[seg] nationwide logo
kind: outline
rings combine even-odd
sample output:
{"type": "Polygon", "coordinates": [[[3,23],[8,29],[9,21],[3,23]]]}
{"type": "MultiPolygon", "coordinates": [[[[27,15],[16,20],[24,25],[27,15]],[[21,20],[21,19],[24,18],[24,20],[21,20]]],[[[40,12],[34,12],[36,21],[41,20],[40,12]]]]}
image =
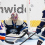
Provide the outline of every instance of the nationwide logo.
{"type": "Polygon", "coordinates": [[[24,4],[21,4],[21,6],[17,7],[15,3],[14,6],[10,7],[0,7],[0,12],[3,13],[10,13],[14,12],[21,13],[26,13],[26,7],[24,7],[24,4]]]}

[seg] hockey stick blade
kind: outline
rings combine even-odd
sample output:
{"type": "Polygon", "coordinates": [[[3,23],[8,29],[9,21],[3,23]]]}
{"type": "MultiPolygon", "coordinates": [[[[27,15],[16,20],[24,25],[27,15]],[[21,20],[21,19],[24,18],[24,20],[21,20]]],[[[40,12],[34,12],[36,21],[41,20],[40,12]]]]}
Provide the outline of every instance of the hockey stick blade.
{"type": "Polygon", "coordinates": [[[21,45],[31,37],[36,34],[36,32],[33,34],[25,40],[20,44],[18,45],[21,45]]]}
{"type": "Polygon", "coordinates": [[[11,42],[6,40],[4,41],[10,44],[14,44],[14,42],[11,42]]]}

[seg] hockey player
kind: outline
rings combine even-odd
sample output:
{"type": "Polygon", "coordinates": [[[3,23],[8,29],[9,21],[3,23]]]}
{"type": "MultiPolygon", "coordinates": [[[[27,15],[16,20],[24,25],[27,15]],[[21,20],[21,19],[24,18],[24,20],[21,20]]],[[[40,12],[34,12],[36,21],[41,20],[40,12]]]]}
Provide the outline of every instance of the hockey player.
{"type": "MultiPolygon", "coordinates": [[[[40,33],[42,28],[45,27],[45,10],[42,11],[43,14],[40,25],[38,26],[37,27],[36,32],[37,34],[40,33]]],[[[44,30],[39,38],[38,43],[37,41],[37,45],[41,45],[43,42],[45,38],[45,30],[44,30]]]]}
{"type": "Polygon", "coordinates": [[[28,35],[28,30],[27,23],[26,23],[21,19],[19,18],[17,13],[15,12],[11,14],[11,17],[5,20],[4,21],[4,25],[6,28],[6,35],[10,34],[11,33],[16,34],[20,34],[21,31],[24,30],[24,33],[26,31],[28,35]]]}
{"type": "Polygon", "coordinates": [[[6,34],[4,28],[3,30],[4,27],[1,21],[0,22],[0,45],[4,45],[3,42],[5,40],[5,36],[6,34]]]}

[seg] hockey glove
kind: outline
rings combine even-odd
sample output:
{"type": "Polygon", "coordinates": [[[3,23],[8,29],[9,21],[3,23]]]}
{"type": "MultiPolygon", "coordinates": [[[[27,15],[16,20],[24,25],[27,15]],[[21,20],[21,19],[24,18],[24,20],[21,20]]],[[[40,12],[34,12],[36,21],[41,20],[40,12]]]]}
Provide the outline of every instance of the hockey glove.
{"type": "Polygon", "coordinates": [[[41,32],[41,29],[36,29],[36,32],[37,34],[41,32]]]}

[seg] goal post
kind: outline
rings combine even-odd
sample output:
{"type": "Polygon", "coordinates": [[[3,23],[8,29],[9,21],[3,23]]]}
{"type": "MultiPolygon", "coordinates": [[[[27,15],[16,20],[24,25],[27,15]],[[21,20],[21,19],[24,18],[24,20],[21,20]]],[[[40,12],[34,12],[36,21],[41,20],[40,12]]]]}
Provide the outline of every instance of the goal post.
{"type": "Polygon", "coordinates": [[[27,18],[28,30],[30,30],[30,0],[27,0],[27,11],[26,9],[27,13],[27,18]]]}

